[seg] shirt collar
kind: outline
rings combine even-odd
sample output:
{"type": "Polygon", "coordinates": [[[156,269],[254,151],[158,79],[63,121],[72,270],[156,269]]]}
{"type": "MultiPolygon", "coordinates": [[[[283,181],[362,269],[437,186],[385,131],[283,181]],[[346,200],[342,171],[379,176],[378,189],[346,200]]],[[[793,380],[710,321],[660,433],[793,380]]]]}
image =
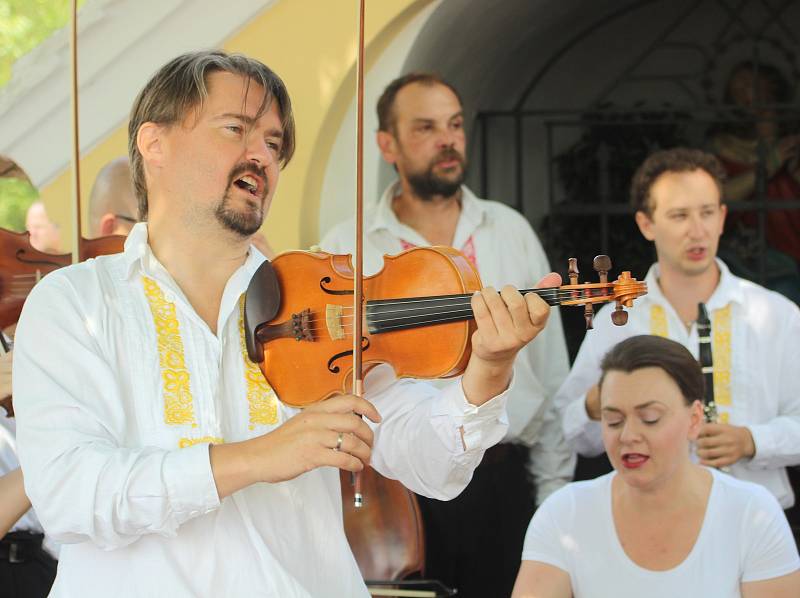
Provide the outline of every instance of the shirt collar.
{"type": "MultiPolygon", "coordinates": [[[[126,239],[123,255],[124,269],[124,277],[127,281],[136,274],[148,276],[164,284],[187,303],[180,289],[170,274],[158,260],[149,247],[147,223],[142,222],[135,225],[126,239]]],[[[246,291],[250,281],[258,268],[267,258],[251,244],[247,259],[232,275],[226,284],[221,303],[220,314],[228,314],[237,302],[242,293],[246,291]]]]}
{"type": "MultiPolygon", "coordinates": [[[[372,212],[366,225],[367,232],[374,232],[382,229],[387,230],[396,236],[411,242],[417,240],[418,233],[398,220],[392,208],[392,199],[401,193],[400,181],[396,180],[387,187],[381,197],[376,207],[372,212]]],[[[461,210],[458,227],[454,241],[456,246],[465,241],[479,225],[485,222],[489,215],[483,204],[466,185],[462,185],[461,210]]],[[[416,244],[424,244],[424,239],[422,242],[416,244]]]]}
{"type": "MultiPolygon", "coordinates": [[[[710,309],[717,309],[725,306],[732,302],[743,304],[743,291],[737,277],[732,274],[726,264],[720,258],[714,258],[720,271],[720,279],[717,286],[708,301],[706,306],[710,309]]],[[[668,303],[667,299],[665,298],[658,282],[660,272],[658,263],[656,262],[650,268],[645,279],[647,283],[648,295],[649,299],[661,303],[668,303]]]]}
{"type": "Polygon", "coordinates": [[[140,265],[145,255],[149,252],[147,222],[138,222],[131,230],[128,235],[124,245],[123,255],[124,269],[124,278],[129,279],[140,265]]]}

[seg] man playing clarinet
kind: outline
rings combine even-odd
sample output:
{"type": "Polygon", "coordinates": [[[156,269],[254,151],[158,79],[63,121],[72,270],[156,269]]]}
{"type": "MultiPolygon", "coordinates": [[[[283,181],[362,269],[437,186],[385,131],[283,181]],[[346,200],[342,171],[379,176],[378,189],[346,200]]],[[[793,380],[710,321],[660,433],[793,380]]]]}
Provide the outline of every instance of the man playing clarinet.
{"type": "Polygon", "coordinates": [[[762,484],[774,494],[784,509],[794,506],[795,498],[785,467],[800,463],[800,383],[793,362],[800,349],[800,309],[783,296],[733,275],[716,254],[727,211],[722,199],[723,170],[715,157],[698,150],[679,148],[654,153],[640,166],[632,181],[631,196],[636,222],[643,236],[654,243],[658,260],[647,273],[648,294],[632,310],[626,327],[613,327],[609,317],[595,319],[597,331],[585,337],[571,372],[556,395],[556,405],[560,410],[566,438],[582,456],[595,456],[602,453],[598,384],[601,359],[608,349],[626,337],[645,333],[667,337],[684,344],[698,359],[705,356],[704,371],[710,372],[714,395],[705,399],[716,415],[707,419],[697,442],[697,456],[702,464],[725,469],[735,477],[762,484]],[[697,326],[701,309],[707,310],[708,324],[697,326]],[[701,336],[712,343],[700,355],[701,336]]]}

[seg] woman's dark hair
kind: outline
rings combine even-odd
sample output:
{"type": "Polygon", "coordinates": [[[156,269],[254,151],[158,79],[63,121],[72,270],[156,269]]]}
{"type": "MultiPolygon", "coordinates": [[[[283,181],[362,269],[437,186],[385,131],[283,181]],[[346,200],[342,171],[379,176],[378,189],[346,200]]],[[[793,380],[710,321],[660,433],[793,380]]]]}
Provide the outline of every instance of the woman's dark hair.
{"type": "Polygon", "coordinates": [[[678,386],[684,398],[685,405],[689,406],[696,400],[702,400],[704,395],[704,378],[699,364],[688,350],[678,342],[658,336],[648,335],[639,335],[624,340],[610,349],[601,362],[601,376],[599,384],[601,388],[606,374],[611,371],[629,373],[648,367],[657,367],[663,370],[678,386]]]}

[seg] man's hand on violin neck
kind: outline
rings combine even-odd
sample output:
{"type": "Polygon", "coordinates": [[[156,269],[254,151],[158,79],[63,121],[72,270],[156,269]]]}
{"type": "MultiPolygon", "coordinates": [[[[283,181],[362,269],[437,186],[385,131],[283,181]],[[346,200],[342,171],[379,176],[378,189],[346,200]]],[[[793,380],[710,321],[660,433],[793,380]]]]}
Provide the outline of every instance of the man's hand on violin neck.
{"type": "Polygon", "coordinates": [[[350,471],[360,471],[369,463],[374,434],[362,416],[378,424],[381,418],[373,405],[364,399],[349,395],[342,395],[314,404],[296,415],[271,432],[249,440],[235,443],[214,445],[210,448],[211,465],[219,496],[223,498],[240,489],[258,482],[279,482],[289,480],[318,467],[331,466],[350,471]]]}
{"type": "MultiPolygon", "coordinates": [[[[472,355],[462,380],[463,389],[468,402],[479,405],[504,391],[510,382],[515,358],[518,352],[538,335],[546,324],[550,308],[535,292],[523,296],[511,286],[506,286],[498,293],[493,287],[488,287],[472,296],[472,308],[478,328],[472,338],[472,355]]],[[[560,275],[552,273],[546,276],[537,284],[537,288],[561,285],[560,275]]]]}

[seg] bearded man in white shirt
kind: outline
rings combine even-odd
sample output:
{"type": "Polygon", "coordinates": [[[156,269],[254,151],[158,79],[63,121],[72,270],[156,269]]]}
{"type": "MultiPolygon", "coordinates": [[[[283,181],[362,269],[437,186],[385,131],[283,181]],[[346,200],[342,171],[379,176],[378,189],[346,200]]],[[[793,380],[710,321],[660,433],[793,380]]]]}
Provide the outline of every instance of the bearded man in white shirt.
{"type": "MultiPolygon", "coordinates": [[[[528,288],[551,268],[531,225],[521,214],[501,202],[478,199],[464,183],[466,172],[466,141],[462,103],[457,90],[435,73],[410,73],[390,82],[379,100],[377,142],[384,160],[395,167],[399,179],[388,187],[378,203],[368,208],[364,226],[365,273],[380,271],[384,254],[395,254],[415,246],[444,245],[458,248],[475,266],[484,285],[514,284],[517,288],[528,288]]],[[[464,598],[511,594],[525,530],[537,504],[572,479],[575,459],[562,434],[551,398],[568,372],[568,359],[559,314],[554,312],[540,337],[520,352],[515,365],[515,387],[509,395],[509,429],[502,443],[488,450],[467,489],[454,501],[420,500],[426,531],[426,575],[456,588],[464,598]]],[[[354,224],[352,220],[336,226],[322,239],[322,248],[333,253],[354,253],[354,224]]]]}
{"type": "Polygon", "coordinates": [[[657,334],[680,342],[698,357],[698,303],[706,304],[711,323],[714,398],[719,416],[718,422],[704,424],[697,443],[697,455],[702,465],[726,468],[735,477],[762,484],[774,494],[785,510],[796,501],[785,467],[800,463],[800,378],[797,374],[796,355],[800,354],[800,309],[781,295],[734,276],[716,255],[727,209],[721,198],[724,171],[715,156],[698,150],[678,148],[654,153],[640,166],[632,181],[631,200],[642,236],[654,243],[658,259],[647,274],[648,294],[635,304],[626,327],[611,327],[609,318],[598,315],[593,333],[586,335],[570,374],[556,396],[556,402],[563,415],[564,434],[580,454],[594,456],[602,453],[598,386],[601,359],[610,347],[633,334],[657,334]]]}
{"type": "MultiPolygon", "coordinates": [[[[294,150],[294,124],[288,92],[280,79],[264,65],[247,57],[212,51],[182,55],[164,66],[144,88],[135,102],[129,125],[129,153],[141,220],[129,234],[124,253],[66,268],[46,277],[30,295],[18,328],[14,372],[20,458],[29,495],[49,533],[64,544],[52,596],[262,596],[336,598],[368,595],[343,532],[338,468],[358,472],[367,463],[418,492],[445,499],[461,492],[487,447],[501,439],[506,429],[504,409],[516,353],[542,329],[549,310],[537,296],[521,296],[510,287],[478,293],[472,300],[478,326],[466,372],[441,391],[420,382],[397,381],[388,366],[376,368],[364,380],[367,399],[341,395],[299,411],[281,404],[247,356],[240,308],[242,295],[264,257],[248,241],[258,230],[275,192],[280,170],[294,150]]],[[[556,274],[542,284],[559,283],[556,274]]]]}

